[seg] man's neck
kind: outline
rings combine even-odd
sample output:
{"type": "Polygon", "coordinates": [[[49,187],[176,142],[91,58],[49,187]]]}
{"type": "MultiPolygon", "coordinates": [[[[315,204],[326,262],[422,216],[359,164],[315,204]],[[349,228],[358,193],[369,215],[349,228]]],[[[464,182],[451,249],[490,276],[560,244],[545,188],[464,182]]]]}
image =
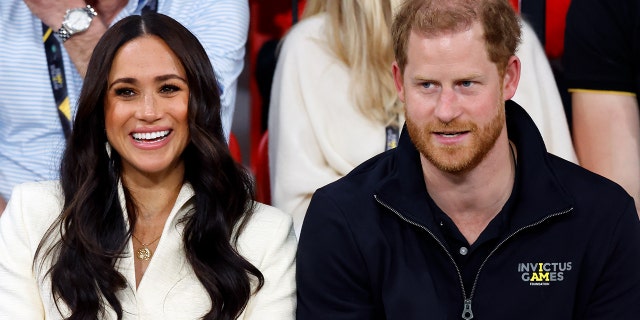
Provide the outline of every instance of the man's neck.
{"type": "Polygon", "coordinates": [[[511,152],[509,142],[506,137],[499,139],[493,149],[489,152],[484,160],[476,167],[467,172],[456,174],[444,172],[437,169],[425,158],[421,156],[421,159],[425,181],[429,194],[440,209],[450,217],[470,244],[474,242],[489,223],[500,211],[510,197],[515,179],[515,160],[511,152]]]}

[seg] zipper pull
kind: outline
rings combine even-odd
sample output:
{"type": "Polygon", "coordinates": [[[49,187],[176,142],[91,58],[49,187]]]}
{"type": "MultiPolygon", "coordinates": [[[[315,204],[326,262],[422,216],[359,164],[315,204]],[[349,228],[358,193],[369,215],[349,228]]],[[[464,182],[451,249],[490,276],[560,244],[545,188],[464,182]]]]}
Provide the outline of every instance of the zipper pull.
{"type": "Polygon", "coordinates": [[[471,299],[465,299],[464,302],[464,308],[462,314],[462,318],[466,320],[474,319],[473,318],[473,314],[471,306],[471,299]]]}

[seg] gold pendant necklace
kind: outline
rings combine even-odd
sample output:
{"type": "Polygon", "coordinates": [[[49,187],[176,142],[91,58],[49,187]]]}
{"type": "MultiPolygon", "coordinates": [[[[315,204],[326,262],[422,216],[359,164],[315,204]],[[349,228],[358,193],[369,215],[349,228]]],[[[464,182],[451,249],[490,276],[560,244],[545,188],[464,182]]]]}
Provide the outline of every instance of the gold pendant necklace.
{"type": "Polygon", "coordinates": [[[138,241],[141,245],[142,247],[137,250],[136,251],[136,255],[138,259],[146,261],[149,261],[153,255],[153,251],[147,246],[151,245],[160,239],[161,236],[150,242],[150,243],[146,244],[141,241],[133,234],[132,233],[133,238],[138,241]]]}

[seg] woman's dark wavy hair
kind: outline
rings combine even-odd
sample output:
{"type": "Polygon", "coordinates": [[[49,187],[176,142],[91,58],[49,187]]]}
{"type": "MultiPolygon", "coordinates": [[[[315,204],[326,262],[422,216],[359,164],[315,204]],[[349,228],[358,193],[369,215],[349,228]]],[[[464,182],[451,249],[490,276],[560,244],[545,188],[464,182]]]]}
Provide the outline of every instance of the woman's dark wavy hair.
{"type": "Polygon", "coordinates": [[[188,109],[190,140],[182,156],[185,169],[185,181],[190,183],[195,191],[194,208],[181,222],[184,226],[183,242],[187,258],[197,277],[206,289],[212,302],[212,307],[203,319],[236,319],[244,309],[252,293],[251,281],[257,282],[256,291],[265,283],[261,272],[234,249],[240,232],[253,212],[254,187],[250,174],[232,159],[223,133],[220,115],[220,96],[213,68],[205,51],[195,36],[175,20],[164,15],[155,13],[146,13],[141,16],[130,16],[118,22],[107,31],[95,47],[80,96],[72,133],[68,140],[60,170],[64,204],[61,214],[40,244],[34,263],[41,261],[40,268],[48,258],[52,264],[47,274],[51,279],[53,296],[60,311],[60,300],[71,310],[70,319],[95,319],[103,315],[110,306],[121,320],[124,311],[115,294],[126,287],[125,277],[114,268],[117,260],[121,258],[133,231],[127,226],[135,226],[136,206],[131,195],[124,188],[129,221],[125,221],[117,193],[122,162],[114,149],[110,158],[106,151],[104,105],[108,76],[114,57],[123,45],[139,37],[156,36],[166,42],[181,62],[186,72],[190,93],[188,109]],[[56,241],[55,234],[61,234],[61,239],[56,241]]]}

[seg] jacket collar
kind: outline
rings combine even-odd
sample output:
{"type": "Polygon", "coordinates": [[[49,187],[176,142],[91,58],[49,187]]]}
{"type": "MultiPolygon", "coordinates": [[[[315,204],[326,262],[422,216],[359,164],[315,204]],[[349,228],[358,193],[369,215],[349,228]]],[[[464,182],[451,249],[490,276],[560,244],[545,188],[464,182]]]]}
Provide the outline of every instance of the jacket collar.
{"type": "MultiPolygon", "coordinates": [[[[565,190],[553,171],[549,163],[551,156],[547,153],[541,136],[535,124],[523,108],[514,102],[510,100],[505,103],[508,136],[517,148],[517,177],[516,181],[519,185],[512,189],[516,193],[512,212],[509,218],[509,230],[515,230],[541,220],[550,215],[569,210],[573,205],[573,200],[565,190]]],[[[397,148],[391,151],[395,154],[387,178],[381,181],[376,188],[376,195],[380,200],[406,218],[414,222],[431,229],[435,228],[435,224],[428,200],[427,186],[425,184],[419,154],[409,136],[405,126],[397,148]]]]}

